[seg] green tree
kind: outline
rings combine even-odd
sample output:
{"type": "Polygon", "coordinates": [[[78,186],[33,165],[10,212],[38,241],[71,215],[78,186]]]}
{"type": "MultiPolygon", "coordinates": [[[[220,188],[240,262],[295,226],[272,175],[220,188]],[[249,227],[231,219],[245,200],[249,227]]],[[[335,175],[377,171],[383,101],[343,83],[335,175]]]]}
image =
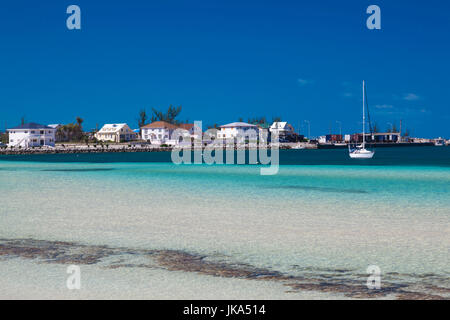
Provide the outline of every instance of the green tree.
{"type": "Polygon", "coordinates": [[[151,122],[160,121],[164,121],[173,124],[180,124],[181,122],[177,120],[176,121],[177,116],[181,113],[182,107],[181,105],[177,107],[170,105],[168,109],[165,113],[154,108],[151,109],[153,113],[151,118],[151,122]]]}
{"type": "Polygon", "coordinates": [[[267,123],[266,117],[262,116],[262,117],[249,118],[248,121],[248,123],[256,125],[262,125],[267,123]]]}
{"type": "Polygon", "coordinates": [[[1,139],[0,142],[4,144],[8,144],[9,142],[9,135],[8,131],[6,131],[0,135],[1,139]]]}
{"type": "Polygon", "coordinates": [[[78,126],[80,129],[81,131],[82,129],[82,124],[84,120],[82,118],[78,117],[76,117],[76,121],[78,126]]]}
{"type": "Polygon", "coordinates": [[[138,124],[139,128],[145,126],[148,119],[148,117],[146,113],[145,109],[141,109],[139,113],[138,124]]]}
{"type": "Polygon", "coordinates": [[[272,122],[281,122],[282,120],[282,118],[280,117],[273,117],[272,120],[272,122]]]}
{"type": "Polygon", "coordinates": [[[217,123],[212,124],[214,125],[209,125],[208,124],[207,129],[214,129],[212,128],[217,129],[219,128],[217,127],[219,127],[217,123]]]}

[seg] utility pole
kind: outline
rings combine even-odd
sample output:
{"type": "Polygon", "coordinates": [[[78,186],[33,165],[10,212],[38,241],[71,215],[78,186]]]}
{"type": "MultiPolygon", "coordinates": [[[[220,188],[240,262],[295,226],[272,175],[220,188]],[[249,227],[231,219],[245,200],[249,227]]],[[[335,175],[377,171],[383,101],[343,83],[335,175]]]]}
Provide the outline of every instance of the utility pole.
{"type": "Polygon", "coordinates": [[[339,124],[340,132],[339,130],[341,137],[342,135],[342,122],[341,121],[337,121],[335,122],[339,124]]]}
{"type": "Polygon", "coordinates": [[[304,120],[304,123],[305,121],[308,125],[308,139],[310,139],[310,121],[308,120],[304,120]]]}

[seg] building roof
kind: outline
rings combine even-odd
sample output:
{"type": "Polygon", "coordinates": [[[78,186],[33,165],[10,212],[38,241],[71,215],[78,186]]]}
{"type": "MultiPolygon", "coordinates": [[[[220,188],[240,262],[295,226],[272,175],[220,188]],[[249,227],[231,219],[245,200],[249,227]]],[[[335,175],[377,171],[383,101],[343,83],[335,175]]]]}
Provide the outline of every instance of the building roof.
{"type": "Polygon", "coordinates": [[[155,121],[140,128],[146,128],[144,129],[153,128],[177,129],[179,127],[175,125],[167,122],[165,121],[155,121]]]}
{"type": "Polygon", "coordinates": [[[179,124],[179,128],[185,129],[188,130],[192,129],[194,126],[194,124],[192,123],[181,123],[183,124],[179,124]]]}
{"type": "Polygon", "coordinates": [[[23,129],[55,129],[53,128],[48,126],[30,122],[30,123],[21,124],[21,125],[7,129],[8,130],[12,130],[12,129],[16,130],[23,129]]]}
{"type": "Polygon", "coordinates": [[[63,125],[61,124],[48,124],[47,126],[52,128],[57,129],[63,125]]]}
{"type": "Polygon", "coordinates": [[[117,123],[115,124],[106,124],[101,128],[99,132],[116,132],[128,125],[125,123],[117,123]]]}
{"type": "Polygon", "coordinates": [[[273,122],[270,128],[273,129],[285,129],[288,125],[288,123],[286,122],[273,122]]]}
{"type": "Polygon", "coordinates": [[[224,125],[223,125],[218,128],[230,128],[247,127],[257,127],[257,126],[252,124],[241,122],[234,122],[224,125]]]}

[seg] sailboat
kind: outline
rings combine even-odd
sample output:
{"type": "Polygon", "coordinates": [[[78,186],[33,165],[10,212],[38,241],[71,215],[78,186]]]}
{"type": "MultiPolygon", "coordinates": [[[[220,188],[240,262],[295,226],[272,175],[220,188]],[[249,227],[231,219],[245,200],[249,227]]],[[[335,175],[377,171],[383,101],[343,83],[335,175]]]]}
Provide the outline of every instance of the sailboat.
{"type": "Polygon", "coordinates": [[[363,79],[363,127],[362,140],[362,144],[353,149],[352,149],[349,144],[349,154],[350,158],[359,159],[372,159],[375,153],[376,152],[366,149],[365,144],[365,83],[363,79]]]}

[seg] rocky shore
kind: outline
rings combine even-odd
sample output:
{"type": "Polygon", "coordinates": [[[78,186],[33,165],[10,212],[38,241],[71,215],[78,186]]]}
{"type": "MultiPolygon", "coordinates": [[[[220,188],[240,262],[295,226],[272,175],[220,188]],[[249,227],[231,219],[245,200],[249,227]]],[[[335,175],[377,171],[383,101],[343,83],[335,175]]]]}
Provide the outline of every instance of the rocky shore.
{"type": "MultiPolygon", "coordinates": [[[[89,153],[105,153],[128,152],[165,152],[174,150],[172,146],[163,147],[154,145],[144,144],[140,144],[126,145],[122,144],[110,145],[80,145],[73,144],[69,145],[58,145],[55,147],[45,147],[23,148],[0,148],[0,155],[22,155],[45,154],[66,154],[89,153]]],[[[295,148],[294,144],[280,144],[279,149],[290,149],[295,148]]],[[[305,144],[301,146],[301,148],[310,149],[316,149],[317,145],[309,145],[305,144]]]]}

